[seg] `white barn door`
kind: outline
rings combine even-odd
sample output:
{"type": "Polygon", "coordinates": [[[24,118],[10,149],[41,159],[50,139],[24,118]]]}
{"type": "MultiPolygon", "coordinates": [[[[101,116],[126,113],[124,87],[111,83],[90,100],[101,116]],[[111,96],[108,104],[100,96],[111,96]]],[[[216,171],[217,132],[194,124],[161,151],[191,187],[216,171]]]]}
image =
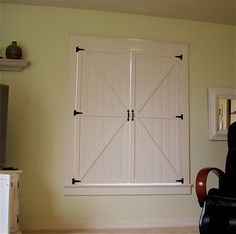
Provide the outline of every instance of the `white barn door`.
{"type": "MultiPolygon", "coordinates": [[[[136,188],[149,186],[157,187],[168,183],[179,186],[185,184],[189,186],[188,171],[188,108],[187,47],[173,44],[158,43],[151,41],[116,39],[105,38],[78,37],[76,47],[76,57],[74,54],[74,83],[75,87],[74,104],[74,124],[73,143],[74,147],[73,156],[73,167],[72,184],[81,188],[88,186],[106,186],[106,192],[109,187],[119,186],[127,188],[136,188]]],[[[136,194],[140,190],[136,189],[136,194]]],[[[127,193],[132,193],[131,189],[127,193]]]]}
{"type": "Polygon", "coordinates": [[[134,181],[146,183],[173,182],[182,178],[181,171],[181,154],[180,150],[181,142],[180,142],[182,114],[181,105],[181,84],[180,59],[175,57],[165,57],[157,54],[135,53],[135,79],[136,83],[135,88],[135,111],[136,115],[135,128],[135,166],[134,181]]]}
{"type": "Polygon", "coordinates": [[[127,132],[127,111],[129,108],[129,75],[130,71],[129,64],[129,54],[112,51],[99,51],[86,49],[78,54],[78,87],[77,94],[76,109],[84,113],[76,117],[76,145],[75,149],[76,161],[76,168],[78,168],[77,177],[84,183],[123,183],[128,181],[128,150],[127,145],[128,139],[127,132]]]}

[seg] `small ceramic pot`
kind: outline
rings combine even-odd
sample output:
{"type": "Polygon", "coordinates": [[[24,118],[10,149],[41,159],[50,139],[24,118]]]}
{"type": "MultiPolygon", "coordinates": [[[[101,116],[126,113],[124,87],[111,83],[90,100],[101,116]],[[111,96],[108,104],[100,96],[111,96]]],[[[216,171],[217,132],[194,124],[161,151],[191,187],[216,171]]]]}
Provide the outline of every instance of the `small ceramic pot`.
{"type": "Polygon", "coordinates": [[[11,45],[9,45],[6,49],[6,58],[9,59],[21,59],[22,55],[22,49],[18,46],[16,41],[12,41],[11,45]]]}

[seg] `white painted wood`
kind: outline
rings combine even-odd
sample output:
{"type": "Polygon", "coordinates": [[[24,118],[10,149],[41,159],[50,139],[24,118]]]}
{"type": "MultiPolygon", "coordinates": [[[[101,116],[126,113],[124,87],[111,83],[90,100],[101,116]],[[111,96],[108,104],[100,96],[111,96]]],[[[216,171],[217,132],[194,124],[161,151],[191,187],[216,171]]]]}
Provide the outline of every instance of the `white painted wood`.
{"type": "Polygon", "coordinates": [[[9,197],[10,191],[10,176],[8,175],[1,175],[0,173],[0,233],[8,233],[9,231],[9,205],[10,201],[9,197]]]}
{"type": "Polygon", "coordinates": [[[118,233],[142,233],[141,230],[145,233],[165,233],[176,233],[180,234],[187,233],[189,234],[192,233],[190,230],[194,231],[193,233],[198,233],[198,219],[182,218],[184,219],[178,218],[180,219],[160,219],[126,220],[128,219],[115,220],[114,222],[108,221],[110,222],[101,222],[93,220],[89,220],[89,222],[81,222],[78,220],[75,224],[65,225],[56,225],[38,226],[40,225],[34,226],[27,226],[23,227],[24,233],[42,233],[51,232],[62,233],[60,232],[67,233],[102,233],[118,233]],[[184,228],[188,228],[188,233],[183,230],[184,228]],[[156,232],[152,229],[158,229],[156,232]],[[164,228],[160,231],[159,228],[164,228]],[[131,230],[135,228],[137,230],[131,230]],[[149,229],[151,230],[144,230],[149,229]]]}
{"type": "Polygon", "coordinates": [[[19,182],[21,171],[0,171],[0,176],[9,176],[10,181],[9,186],[9,229],[11,234],[19,234],[21,233],[19,225],[19,182]]]}
{"type": "Polygon", "coordinates": [[[153,54],[142,54],[139,52],[136,56],[136,104],[137,108],[136,117],[136,156],[135,161],[136,165],[135,178],[136,182],[175,182],[177,178],[183,178],[179,166],[181,163],[182,158],[179,153],[179,147],[181,147],[179,140],[179,135],[182,133],[178,123],[182,121],[174,116],[182,114],[179,108],[181,105],[179,96],[180,96],[179,82],[180,76],[179,70],[180,64],[179,60],[174,57],[167,57],[153,54]]]}
{"type": "Polygon", "coordinates": [[[84,113],[75,117],[69,128],[75,137],[70,137],[68,163],[67,167],[65,193],[66,195],[105,194],[164,194],[168,192],[173,193],[190,193],[189,179],[188,118],[188,48],[184,45],[132,39],[102,38],[84,37],[71,36],[71,50],[72,50],[70,72],[71,82],[71,89],[75,91],[73,102],[76,110],[84,113]],[[81,180],[81,184],[71,185],[71,178],[81,180]],[[75,53],[75,49],[78,45],[85,50],[75,53]],[[184,178],[184,187],[175,181],[184,178]],[[178,119],[174,116],[184,114],[184,120],[178,119]],[[174,56],[183,54],[183,61],[174,56]],[[127,110],[130,110],[130,118],[127,122],[127,110]],[[134,121],[131,120],[132,110],[134,110],[134,121]]]}
{"type": "Polygon", "coordinates": [[[0,71],[21,71],[26,68],[29,64],[29,61],[28,60],[14,59],[0,59],[0,71]]]}
{"type": "Polygon", "coordinates": [[[190,185],[183,185],[179,183],[165,183],[167,184],[160,183],[158,184],[152,183],[151,184],[149,180],[148,183],[144,183],[116,184],[114,186],[114,183],[110,184],[85,184],[87,185],[82,184],[78,186],[74,186],[70,185],[64,187],[64,195],[71,196],[82,195],[135,195],[133,194],[140,195],[161,195],[176,194],[174,195],[183,194],[190,194],[192,190],[192,186],[190,185]]]}
{"type": "Polygon", "coordinates": [[[227,132],[229,132],[225,129],[219,129],[218,122],[218,100],[221,99],[236,99],[236,89],[226,88],[208,88],[208,104],[209,124],[209,140],[227,140],[227,132]]]}
{"type": "Polygon", "coordinates": [[[78,64],[80,68],[78,75],[78,86],[77,105],[76,109],[82,111],[83,115],[76,117],[76,132],[78,132],[75,150],[75,157],[78,164],[78,173],[77,177],[84,183],[98,183],[107,182],[114,183],[127,181],[127,170],[126,133],[126,112],[128,108],[129,92],[129,54],[125,53],[121,53],[114,51],[91,51],[87,50],[79,54],[79,60],[78,64]]]}

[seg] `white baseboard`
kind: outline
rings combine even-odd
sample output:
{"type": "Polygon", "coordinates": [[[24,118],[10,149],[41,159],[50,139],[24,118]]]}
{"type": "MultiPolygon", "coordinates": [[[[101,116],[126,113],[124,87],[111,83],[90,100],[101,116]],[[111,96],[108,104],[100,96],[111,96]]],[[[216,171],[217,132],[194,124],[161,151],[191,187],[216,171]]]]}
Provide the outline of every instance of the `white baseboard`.
{"type": "Polygon", "coordinates": [[[123,229],[127,230],[136,229],[145,229],[172,228],[176,228],[177,232],[181,228],[192,227],[193,230],[196,230],[198,226],[198,220],[194,219],[160,219],[156,220],[131,220],[133,221],[127,220],[128,221],[122,220],[108,223],[94,222],[79,222],[75,224],[65,225],[48,225],[26,226],[22,226],[23,233],[27,233],[50,232],[56,232],[70,233],[71,231],[82,230],[119,230],[123,229]]]}

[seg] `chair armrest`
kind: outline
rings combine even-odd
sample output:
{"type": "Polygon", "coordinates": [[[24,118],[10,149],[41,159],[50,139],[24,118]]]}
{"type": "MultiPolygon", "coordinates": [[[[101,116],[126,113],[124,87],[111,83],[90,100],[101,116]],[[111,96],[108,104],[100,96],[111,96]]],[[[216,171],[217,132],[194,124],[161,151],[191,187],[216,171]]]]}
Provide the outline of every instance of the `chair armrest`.
{"type": "Polygon", "coordinates": [[[219,180],[219,188],[223,187],[222,186],[223,180],[225,173],[221,170],[217,168],[213,168],[209,167],[210,168],[204,168],[199,171],[196,178],[196,192],[198,200],[200,206],[203,207],[203,205],[207,197],[207,191],[206,187],[207,183],[207,178],[209,173],[212,172],[218,176],[219,180]]]}

